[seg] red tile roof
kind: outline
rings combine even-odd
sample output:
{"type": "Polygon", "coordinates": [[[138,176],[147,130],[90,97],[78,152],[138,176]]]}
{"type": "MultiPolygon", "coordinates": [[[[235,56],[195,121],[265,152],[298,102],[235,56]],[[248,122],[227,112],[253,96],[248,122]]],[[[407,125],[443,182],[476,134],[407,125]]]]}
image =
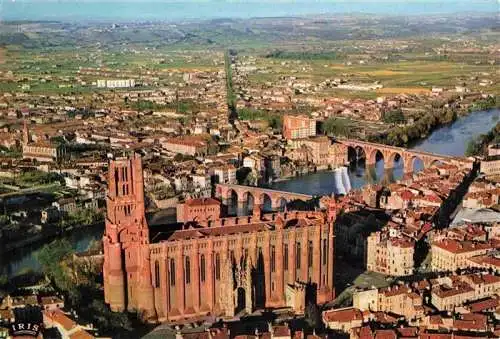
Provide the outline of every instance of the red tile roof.
{"type": "Polygon", "coordinates": [[[471,312],[481,312],[490,309],[494,309],[500,305],[499,299],[497,298],[488,298],[488,299],[471,303],[471,304],[467,305],[471,312]]]}
{"type": "Polygon", "coordinates": [[[77,325],[74,321],[64,314],[62,311],[58,310],[53,310],[55,311],[45,311],[44,314],[47,317],[53,322],[60,324],[66,331],[68,331],[76,327],[77,325]]]}
{"type": "Polygon", "coordinates": [[[349,308],[345,309],[331,310],[323,312],[323,317],[326,321],[331,322],[341,322],[341,323],[353,321],[358,320],[363,320],[363,316],[361,311],[359,309],[355,308],[349,308]]]}
{"type": "Polygon", "coordinates": [[[220,205],[220,203],[218,200],[211,198],[198,198],[196,199],[192,199],[186,200],[185,204],[189,206],[197,206],[216,205],[220,205]]]}
{"type": "Polygon", "coordinates": [[[492,249],[493,245],[489,243],[486,243],[474,241],[459,241],[452,239],[445,239],[440,241],[434,242],[432,245],[443,249],[449,252],[456,253],[474,252],[475,251],[487,249],[492,249]]]}

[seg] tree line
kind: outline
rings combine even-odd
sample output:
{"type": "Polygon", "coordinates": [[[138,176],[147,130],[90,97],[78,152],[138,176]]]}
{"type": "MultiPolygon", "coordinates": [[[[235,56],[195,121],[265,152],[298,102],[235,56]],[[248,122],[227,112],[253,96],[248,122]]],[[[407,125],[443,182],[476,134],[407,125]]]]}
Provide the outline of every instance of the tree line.
{"type": "Polygon", "coordinates": [[[229,121],[232,122],[238,118],[238,113],[236,107],[236,96],[234,92],[233,84],[232,71],[232,66],[231,55],[236,55],[235,51],[229,51],[229,50],[225,52],[225,62],[226,84],[226,96],[229,113],[229,121]]]}
{"type": "Polygon", "coordinates": [[[270,127],[276,130],[282,130],[282,118],[279,114],[267,112],[261,110],[248,108],[243,108],[238,110],[238,120],[248,120],[252,121],[259,120],[263,120],[267,121],[270,127]]]}
{"type": "Polygon", "coordinates": [[[37,257],[42,267],[43,271],[50,280],[53,287],[65,297],[65,308],[72,309],[76,309],[82,321],[94,324],[101,331],[100,334],[108,333],[113,335],[113,337],[121,337],[125,338],[130,337],[130,332],[133,328],[131,320],[126,313],[111,312],[108,306],[104,303],[102,289],[101,280],[102,280],[100,271],[92,267],[75,262],[73,256],[74,252],[70,244],[66,239],[56,240],[51,243],[44,246],[37,255],[37,257]]]}
{"type": "Polygon", "coordinates": [[[369,136],[367,141],[387,144],[394,146],[405,146],[428,135],[436,128],[442,125],[455,121],[458,115],[455,109],[449,108],[434,108],[415,122],[414,124],[405,126],[395,126],[386,132],[369,136]]]}
{"type": "Polygon", "coordinates": [[[489,144],[496,143],[500,143],[500,122],[498,122],[493,129],[491,129],[487,134],[482,134],[472,139],[468,142],[465,154],[467,156],[486,156],[488,153],[487,148],[489,144]]]}

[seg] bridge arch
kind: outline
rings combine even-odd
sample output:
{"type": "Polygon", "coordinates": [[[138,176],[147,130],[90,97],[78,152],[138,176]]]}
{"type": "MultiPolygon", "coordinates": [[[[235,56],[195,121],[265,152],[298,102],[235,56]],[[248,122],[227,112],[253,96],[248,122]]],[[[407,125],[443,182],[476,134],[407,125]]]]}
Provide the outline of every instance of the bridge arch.
{"type": "Polygon", "coordinates": [[[271,210],[275,211],[280,210],[284,210],[289,201],[294,200],[301,200],[306,201],[311,199],[312,195],[274,190],[258,187],[228,184],[216,184],[216,197],[220,198],[227,209],[229,215],[245,215],[252,214],[255,205],[259,206],[264,212],[271,210]]]}
{"type": "Polygon", "coordinates": [[[404,160],[402,154],[403,153],[397,152],[396,151],[389,154],[391,155],[388,157],[386,167],[390,168],[401,167],[399,164],[402,163],[404,167],[404,160]]]}
{"type": "Polygon", "coordinates": [[[234,200],[234,202],[237,202],[239,198],[238,193],[236,190],[229,188],[231,189],[228,189],[226,194],[226,199],[230,200],[234,200]]]}
{"type": "Polygon", "coordinates": [[[274,209],[278,211],[283,212],[286,208],[288,201],[283,197],[279,197],[276,201],[275,206],[274,204],[274,209]]]}
{"type": "Polygon", "coordinates": [[[429,167],[436,166],[444,164],[444,162],[440,159],[438,159],[434,158],[436,159],[432,159],[431,158],[429,167]]]}
{"type": "Polygon", "coordinates": [[[357,145],[349,145],[347,148],[348,155],[348,159],[349,163],[359,163],[362,161],[366,160],[367,156],[365,149],[361,146],[357,145]]]}
{"type": "Polygon", "coordinates": [[[413,155],[411,158],[411,172],[416,173],[422,170],[425,166],[424,161],[421,157],[417,155],[413,155]]]}
{"type": "Polygon", "coordinates": [[[266,192],[262,192],[261,194],[260,192],[259,198],[257,201],[258,203],[261,207],[262,212],[272,212],[273,208],[272,198],[271,195],[266,192]]]}
{"type": "Polygon", "coordinates": [[[376,164],[378,160],[383,160],[385,165],[385,163],[386,159],[385,159],[383,151],[377,148],[371,150],[367,156],[367,164],[371,164],[372,165],[376,164]]]}
{"type": "Polygon", "coordinates": [[[245,191],[242,195],[242,196],[239,208],[242,209],[242,213],[243,215],[247,215],[252,214],[253,210],[258,198],[256,200],[256,198],[253,193],[249,191],[245,191]],[[241,206],[241,203],[243,203],[243,206],[241,206]]]}
{"type": "MultiPolygon", "coordinates": [[[[405,172],[417,172],[424,168],[429,167],[437,163],[447,163],[451,160],[461,161],[465,163],[470,161],[469,159],[436,154],[418,150],[413,150],[381,144],[351,139],[338,139],[337,142],[346,146],[348,155],[348,160],[351,165],[360,163],[360,158],[366,158],[366,165],[375,165],[377,162],[377,155],[379,151],[384,159],[384,167],[389,168],[393,167],[396,160],[399,168],[403,167],[405,172]],[[402,163],[397,158],[402,158],[402,163]]],[[[359,168],[360,166],[355,166],[359,168]]]]}
{"type": "Polygon", "coordinates": [[[231,188],[227,188],[229,189],[223,191],[221,195],[222,200],[223,202],[226,206],[228,215],[236,215],[239,201],[239,195],[237,190],[231,188]]]}

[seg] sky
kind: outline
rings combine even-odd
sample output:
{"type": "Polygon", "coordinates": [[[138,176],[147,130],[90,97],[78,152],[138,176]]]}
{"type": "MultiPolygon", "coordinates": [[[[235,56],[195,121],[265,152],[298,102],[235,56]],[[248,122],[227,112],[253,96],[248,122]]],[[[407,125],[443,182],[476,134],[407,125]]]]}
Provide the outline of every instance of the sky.
{"type": "Polygon", "coordinates": [[[18,20],[95,21],[115,21],[119,22],[149,20],[168,20],[230,18],[269,17],[311,15],[322,14],[355,13],[366,13],[396,15],[413,15],[480,12],[493,13],[498,13],[498,0],[0,0],[0,21],[18,20]]]}
{"type": "MultiPolygon", "coordinates": [[[[175,3],[181,3],[206,2],[229,3],[298,3],[296,2],[305,3],[351,3],[355,2],[362,3],[397,3],[401,4],[408,3],[443,3],[451,4],[459,2],[460,3],[479,3],[500,4],[500,0],[10,0],[12,2],[72,2],[76,3],[93,2],[152,2],[175,3]]],[[[8,2],[9,0],[4,0],[1,2],[8,2]]]]}

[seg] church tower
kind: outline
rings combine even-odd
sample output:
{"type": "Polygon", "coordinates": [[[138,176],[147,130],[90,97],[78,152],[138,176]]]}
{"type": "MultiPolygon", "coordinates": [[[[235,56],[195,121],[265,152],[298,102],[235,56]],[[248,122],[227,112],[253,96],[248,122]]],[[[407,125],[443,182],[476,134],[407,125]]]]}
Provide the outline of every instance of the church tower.
{"type": "Polygon", "coordinates": [[[136,311],[146,318],[155,317],[149,246],[149,231],[145,216],[144,191],[142,164],[141,157],[136,154],[130,157],[111,160],[109,164],[107,202],[107,210],[105,232],[103,237],[104,257],[103,273],[104,277],[105,300],[110,306],[113,311],[136,311]]]}
{"type": "Polygon", "coordinates": [[[28,145],[30,141],[29,129],[28,128],[26,120],[24,120],[23,123],[23,145],[28,145]]]}

